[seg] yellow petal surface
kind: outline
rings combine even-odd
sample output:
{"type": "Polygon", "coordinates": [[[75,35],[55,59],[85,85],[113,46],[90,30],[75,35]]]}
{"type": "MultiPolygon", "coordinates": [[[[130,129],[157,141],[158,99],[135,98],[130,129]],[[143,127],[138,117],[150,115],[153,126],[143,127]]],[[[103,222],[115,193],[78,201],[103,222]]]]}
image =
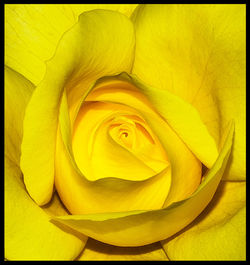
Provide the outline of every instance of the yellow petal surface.
{"type": "Polygon", "coordinates": [[[162,260],[168,260],[166,255],[159,242],[152,244],[140,247],[131,247],[133,248],[125,247],[119,247],[106,244],[89,238],[85,247],[83,251],[77,260],[84,260],[88,261],[95,260],[120,260],[118,261],[128,260],[132,261],[135,260],[139,261],[139,260],[143,261],[162,260]]]}
{"type": "Polygon", "coordinates": [[[55,192],[52,197],[50,202],[49,203],[45,205],[40,207],[42,209],[49,215],[52,216],[56,216],[70,214],[68,210],[66,208],[61,201],[60,197],[59,197],[57,192],[55,192]]]}
{"type": "Polygon", "coordinates": [[[235,119],[235,141],[228,171],[223,178],[231,180],[240,180],[245,179],[245,145],[246,141],[245,130],[245,81],[246,17],[246,6],[242,4],[214,5],[190,5],[170,4],[168,5],[141,5],[137,7],[132,17],[135,26],[136,36],[136,46],[135,59],[132,73],[149,85],[170,91],[193,105],[199,112],[202,120],[207,127],[209,132],[214,138],[218,146],[220,138],[226,125],[231,119],[235,119]]]}
{"type": "Polygon", "coordinates": [[[146,211],[138,211],[95,214],[64,216],[54,218],[54,220],[64,224],[74,229],[100,241],[114,245],[123,246],[139,246],[151,243],[168,238],[186,226],[200,214],[211,200],[217,188],[225,169],[231,149],[234,129],[233,125],[231,124],[227,137],[219,156],[214,165],[209,171],[204,180],[196,191],[188,199],[180,201],[160,210],[146,211]]]}
{"type": "Polygon", "coordinates": [[[229,118],[230,117],[234,117],[235,125],[236,126],[234,143],[233,148],[234,146],[230,159],[230,163],[223,177],[224,180],[235,181],[241,181],[246,179],[246,91],[239,88],[235,89],[233,93],[231,88],[227,90],[218,91],[219,105],[221,110],[222,126],[224,127],[229,118]]]}
{"type": "MultiPolygon", "coordinates": [[[[65,95],[62,101],[60,112],[60,127],[62,135],[62,141],[59,132],[58,137],[56,157],[56,187],[64,203],[71,213],[76,214],[82,213],[107,212],[161,208],[168,193],[170,182],[170,171],[163,172],[155,176],[150,180],[141,183],[137,183],[108,179],[93,183],[86,182],[86,177],[82,175],[75,162],[71,144],[70,120],[67,114],[68,108],[65,95]]],[[[170,154],[171,162],[171,171],[172,177],[174,172],[174,179],[173,190],[171,187],[171,195],[167,199],[168,204],[185,198],[191,195],[201,182],[201,167],[200,163],[172,130],[153,110],[143,94],[138,92],[132,84],[120,80],[115,77],[99,79],[94,86],[90,89],[91,93],[86,97],[86,104],[90,101],[113,101],[116,103],[125,104],[134,107],[139,112],[151,113],[150,120],[154,121],[157,133],[161,135],[161,143],[164,143],[165,150],[172,153],[170,154]]],[[[81,133],[75,145],[81,149],[81,133]]],[[[83,145],[82,148],[86,150],[89,148],[83,145]]],[[[103,167],[100,167],[99,171],[103,171],[103,167]]],[[[123,107],[122,110],[129,108],[123,107]]],[[[81,126],[85,127],[84,122],[81,126]]]]}
{"type": "MultiPolygon", "coordinates": [[[[76,89],[78,91],[77,83],[81,80],[82,92],[95,80],[101,76],[113,74],[123,71],[129,71],[132,63],[134,47],[134,37],[133,26],[126,16],[114,11],[97,10],[84,13],[79,17],[79,22],[63,36],[52,59],[47,62],[47,69],[46,74],[43,80],[37,87],[28,105],[24,121],[24,135],[22,145],[21,168],[24,174],[24,179],[27,190],[33,199],[40,205],[48,203],[51,197],[53,191],[54,177],[54,160],[58,114],[60,102],[64,87],[67,85],[70,90],[76,89]]],[[[76,98],[79,96],[75,94],[76,98]]]]}
{"type": "Polygon", "coordinates": [[[34,85],[26,79],[21,75],[5,65],[5,89],[4,98],[5,102],[4,106],[5,118],[5,153],[9,159],[10,159],[17,165],[19,165],[20,157],[20,148],[22,139],[23,131],[23,120],[26,106],[29,100],[34,89],[34,85]]]}
{"type": "Polygon", "coordinates": [[[199,154],[204,160],[212,165],[218,154],[216,147],[213,144],[213,140],[200,120],[196,110],[190,105],[176,97],[165,91],[158,90],[152,87],[147,87],[133,76],[123,73],[115,77],[108,77],[100,79],[97,83],[94,89],[86,98],[87,101],[92,100],[117,103],[126,105],[132,107],[141,113],[151,129],[159,139],[162,145],[166,151],[171,165],[172,175],[172,181],[171,190],[168,199],[168,203],[175,201],[181,200],[192,194],[192,192],[199,186],[201,175],[201,167],[200,162],[169,125],[168,120],[177,128],[182,128],[182,134],[187,139],[191,139],[190,143],[195,143],[199,143],[199,150],[196,144],[197,158],[199,154]],[[176,112],[177,119],[170,119],[167,112],[172,113],[176,112]],[[161,112],[164,116],[166,122],[156,113],[161,112]],[[190,123],[194,125],[190,132],[190,123]],[[206,143],[210,143],[210,150],[206,143]],[[189,110],[189,116],[185,115],[189,110]],[[199,138],[204,140],[200,142],[199,138]],[[157,110],[161,107],[160,111],[157,110]],[[204,154],[200,151],[204,151],[204,154]]]}
{"type": "Polygon", "coordinates": [[[91,10],[96,9],[104,9],[117,11],[129,17],[130,17],[134,10],[138,5],[139,4],[75,4],[71,5],[66,5],[70,7],[77,16],[81,14],[82,12],[91,10]]]}
{"type": "Polygon", "coordinates": [[[44,76],[46,69],[45,61],[51,58],[54,54],[59,40],[65,32],[73,26],[78,21],[78,17],[82,12],[89,11],[93,9],[104,9],[115,10],[129,16],[137,5],[133,4],[129,5],[123,4],[124,5],[114,4],[110,5],[98,4],[74,4],[76,5],[64,4],[5,4],[5,63],[23,75],[37,86],[44,76]]]}
{"type": "Polygon", "coordinates": [[[168,256],[172,260],[246,260],[246,214],[245,210],[246,196],[246,187],[245,182],[228,182],[222,181],[219,186],[214,197],[208,206],[199,217],[179,234],[167,240],[161,242],[168,256]]]}
{"type": "Polygon", "coordinates": [[[78,166],[86,177],[95,180],[107,177],[111,177],[134,180],[142,180],[159,173],[169,165],[166,154],[154,135],[148,129],[144,121],[140,118],[139,113],[130,108],[120,104],[116,104],[97,102],[88,102],[82,106],[74,126],[73,145],[73,152],[78,166]]]}
{"type": "Polygon", "coordinates": [[[7,158],[5,158],[5,200],[4,211],[5,218],[4,222],[5,226],[5,257],[9,260],[70,260],[76,258],[83,248],[87,239],[85,236],[76,234],[75,232],[64,227],[59,228],[57,225],[53,224],[50,220],[51,217],[42,209],[29,197],[21,178],[21,172],[17,165],[16,165],[7,158]]]}
{"type": "Polygon", "coordinates": [[[55,182],[56,188],[63,202],[69,211],[74,214],[85,213],[112,212],[140,209],[154,209],[161,208],[167,196],[171,183],[171,169],[168,167],[160,173],[155,175],[143,181],[134,181],[122,179],[119,179],[114,176],[93,181],[89,181],[81,172],[78,168],[71,148],[71,137],[69,116],[66,98],[64,94],[60,110],[60,130],[58,130],[55,161],[55,182]]]}
{"type": "Polygon", "coordinates": [[[214,140],[209,133],[206,127],[201,120],[200,116],[196,109],[189,104],[184,101],[180,98],[175,96],[171,93],[166,90],[155,89],[155,88],[142,85],[140,81],[133,77],[133,82],[142,90],[143,94],[147,95],[151,103],[177,133],[181,139],[185,142],[192,151],[206,167],[211,168],[215,161],[218,155],[216,144],[214,140]]]}
{"type": "MultiPolygon", "coordinates": [[[[5,67],[5,175],[4,188],[5,192],[4,196],[5,202],[4,206],[5,212],[4,222],[5,226],[5,258],[8,260],[40,260],[71,259],[76,257],[83,248],[86,238],[81,235],[81,239],[69,233],[71,231],[67,229],[63,230],[50,222],[50,216],[45,213],[41,208],[39,208],[29,196],[23,183],[22,173],[19,167],[20,151],[20,147],[22,135],[22,124],[25,108],[33,90],[34,86],[25,78],[8,67],[5,67]]],[[[62,207],[61,203],[56,205],[58,214],[66,214],[66,211],[60,210],[62,207]]]]}

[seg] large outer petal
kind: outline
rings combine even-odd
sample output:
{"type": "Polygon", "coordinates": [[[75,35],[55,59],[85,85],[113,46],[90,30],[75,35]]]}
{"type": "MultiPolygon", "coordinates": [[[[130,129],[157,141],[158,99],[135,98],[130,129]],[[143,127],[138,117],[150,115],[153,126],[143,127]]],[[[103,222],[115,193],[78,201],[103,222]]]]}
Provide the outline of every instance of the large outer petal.
{"type": "Polygon", "coordinates": [[[6,158],[5,161],[5,239],[5,257],[10,260],[70,260],[76,258],[84,247],[87,238],[83,235],[79,235],[73,231],[63,227],[59,227],[50,221],[51,217],[30,198],[23,184],[21,177],[22,175],[20,169],[13,162],[6,158]]]}
{"type": "Polygon", "coordinates": [[[77,260],[83,260],[87,261],[94,260],[106,260],[133,261],[137,260],[138,261],[168,260],[166,255],[159,242],[152,244],[140,247],[119,247],[106,244],[89,238],[85,247],[83,251],[77,260]]]}
{"type": "Polygon", "coordinates": [[[4,106],[5,118],[5,155],[17,165],[19,165],[20,159],[20,149],[23,133],[23,120],[26,106],[31,96],[35,86],[21,75],[5,65],[5,91],[4,98],[5,102],[4,106]]]}
{"type": "Polygon", "coordinates": [[[135,85],[140,88],[143,94],[147,96],[149,100],[155,108],[162,116],[183,141],[196,156],[206,167],[211,168],[217,158],[218,154],[218,150],[214,140],[209,133],[206,127],[202,122],[199,114],[195,108],[190,104],[189,104],[173,94],[168,92],[167,90],[161,90],[154,87],[145,86],[141,81],[134,77],[132,77],[132,80],[135,85]]]}
{"type": "Polygon", "coordinates": [[[162,242],[163,246],[171,260],[246,260],[246,214],[245,210],[246,190],[245,182],[230,182],[222,181],[219,186],[213,199],[209,205],[197,219],[177,235],[162,242]]]}
{"type": "Polygon", "coordinates": [[[199,112],[210,133],[218,143],[224,129],[229,120],[235,119],[235,139],[232,154],[227,172],[223,178],[231,180],[240,180],[245,179],[246,129],[245,108],[245,46],[246,32],[245,5],[180,5],[139,5],[132,16],[136,32],[136,48],[134,66],[132,72],[147,84],[163,89],[167,89],[195,106],[199,112]]]}
{"type": "Polygon", "coordinates": [[[76,215],[56,217],[54,220],[64,224],[78,231],[103,242],[120,246],[139,246],[162,240],[171,236],[186,226],[198,216],[211,200],[215,192],[223,174],[228,160],[231,149],[233,137],[233,126],[231,126],[224,145],[220,154],[214,165],[210,170],[204,180],[196,191],[188,199],[180,201],[160,210],[146,211],[139,211],[123,212],[96,214],[76,215]]]}
{"type": "MultiPolygon", "coordinates": [[[[76,257],[82,249],[87,238],[81,235],[81,239],[74,235],[67,229],[62,229],[50,222],[50,215],[48,215],[41,209],[34,202],[29,196],[22,181],[22,173],[19,167],[20,153],[20,147],[22,136],[22,125],[25,108],[33,91],[34,85],[27,80],[21,75],[6,66],[5,71],[5,181],[4,185],[5,193],[5,208],[5,257],[9,260],[43,260],[72,259],[76,257]]],[[[60,214],[66,214],[66,211],[59,211],[60,214]]]]}
{"type": "Polygon", "coordinates": [[[44,76],[46,69],[45,61],[52,57],[56,49],[57,44],[63,33],[72,27],[76,22],[77,24],[78,17],[82,12],[89,11],[93,9],[106,9],[115,10],[129,16],[137,5],[127,5],[113,4],[109,5],[99,4],[74,4],[76,5],[62,4],[5,4],[5,64],[6,64],[23,75],[37,86],[44,76]]]}
{"type": "Polygon", "coordinates": [[[77,98],[79,94],[86,90],[93,81],[104,75],[116,74],[122,71],[130,71],[132,63],[134,48],[134,35],[133,26],[127,17],[117,12],[104,10],[97,10],[83,13],[79,18],[79,22],[63,36],[57,48],[55,55],[47,64],[47,69],[46,74],[43,80],[36,89],[27,107],[24,123],[24,135],[22,145],[21,167],[24,174],[24,179],[26,187],[32,198],[40,205],[46,204],[50,199],[53,191],[54,177],[54,163],[55,145],[58,117],[58,112],[61,98],[63,91],[67,85],[67,92],[77,91],[77,93],[73,93],[73,98],[77,98]]]}

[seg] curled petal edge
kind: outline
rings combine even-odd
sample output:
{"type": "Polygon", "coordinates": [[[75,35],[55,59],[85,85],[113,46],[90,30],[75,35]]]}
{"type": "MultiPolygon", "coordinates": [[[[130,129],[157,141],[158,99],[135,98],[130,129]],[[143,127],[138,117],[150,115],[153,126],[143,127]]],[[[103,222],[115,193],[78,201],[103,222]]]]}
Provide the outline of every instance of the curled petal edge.
{"type": "Polygon", "coordinates": [[[187,199],[173,203],[167,207],[162,209],[147,211],[136,211],[109,213],[92,214],[78,215],[60,216],[52,218],[53,222],[58,222],[66,225],[77,231],[95,239],[112,245],[123,246],[141,246],[165,239],[179,231],[193,221],[205,208],[212,199],[225,170],[232,147],[234,132],[234,122],[230,122],[222,149],[214,165],[207,173],[203,181],[195,192],[187,199]]]}

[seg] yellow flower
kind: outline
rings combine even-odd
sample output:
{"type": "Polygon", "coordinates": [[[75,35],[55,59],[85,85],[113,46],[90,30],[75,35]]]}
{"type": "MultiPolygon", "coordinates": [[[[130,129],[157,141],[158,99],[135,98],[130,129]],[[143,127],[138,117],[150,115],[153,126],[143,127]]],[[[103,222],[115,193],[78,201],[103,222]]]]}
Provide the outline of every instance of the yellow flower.
{"type": "Polygon", "coordinates": [[[232,5],[5,5],[5,228],[5,256],[7,260],[113,260],[246,260],[245,225],[245,31],[245,5],[232,5]]]}

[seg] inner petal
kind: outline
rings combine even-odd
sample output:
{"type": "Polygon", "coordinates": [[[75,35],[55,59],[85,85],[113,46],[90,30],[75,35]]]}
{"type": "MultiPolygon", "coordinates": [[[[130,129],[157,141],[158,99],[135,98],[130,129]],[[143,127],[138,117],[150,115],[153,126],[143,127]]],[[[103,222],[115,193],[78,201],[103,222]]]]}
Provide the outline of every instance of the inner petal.
{"type": "Polygon", "coordinates": [[[168,159],[164,150],[159,142],[150,129],[143,120],[135,116],[124,116],[120,117],[113,122],[115,123],[111,125],[109,132],[112,138],[119,144],[128,150],[145,164],[149,167],[156,172],[159,172],[165,168],[168,163],[168,159]]]}
{"type": "Polygon", "coordinates": [[[83,104],[78,114],[73,131],[73,139],[72,146],[75,160],[79,168],[87,179],[94,181],[103,178],[116,178],[139,181],[149,178],[159,173],[169,165],[165,152],[151,131],[149,131],[143,119],[139,116],[137,112],[130,108],[119,104],[96,102],[89,102],[83,104]]]}
{"type": "Polygon", "coordinates": [[[122,123],[122,120],[121,123],[115,124],[111,124],[109,128],[109,133],[112,138],[119,144],[124,147],[130,149],[132,148],[134,143],[136,140],[135,130],[135,126],[133,123],[132,125],[130,124],[122,123]]]}

